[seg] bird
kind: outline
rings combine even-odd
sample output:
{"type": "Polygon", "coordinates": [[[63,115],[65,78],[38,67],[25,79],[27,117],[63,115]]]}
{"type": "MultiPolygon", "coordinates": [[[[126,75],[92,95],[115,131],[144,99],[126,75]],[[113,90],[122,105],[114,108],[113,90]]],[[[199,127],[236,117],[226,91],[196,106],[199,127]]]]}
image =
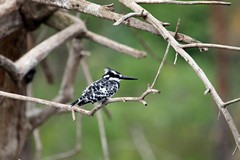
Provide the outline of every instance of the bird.
{"type": "Polygon", "coordinates": [[[98,80],[94,82],[83,91],[81,96],[77,100],[72,103],[71,102],[71,107],[75,106],[76,105],[80,106],[84,105],[88,103],[92,103],[93,104],[97,102],[103,103],[105,102],[117,92],[120,87],[120,81],[123,80],[137,80],[137,78],[134,78],[122,75],[122,74],[108,67],[104,69],[104,74],[101,79],[98,80]]]}

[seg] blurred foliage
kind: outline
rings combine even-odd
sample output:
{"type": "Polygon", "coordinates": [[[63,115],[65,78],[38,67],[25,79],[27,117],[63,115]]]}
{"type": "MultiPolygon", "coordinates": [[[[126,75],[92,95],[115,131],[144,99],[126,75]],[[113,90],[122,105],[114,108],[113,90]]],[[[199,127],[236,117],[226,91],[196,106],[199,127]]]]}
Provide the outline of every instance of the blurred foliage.
{"type": "MultiPolygon", "coordinates": [[[[166,63],[154,88],[162,90],[160,95],[149,95],[146,99],[149,105],[145,107],[140,103],[115,103],[107,106],[113,116],[110,121],[103,113],[105,124],[107,137],[111,159],[118,160],[126,159],[137,160],[141,158],[134,144],[130,130],[134,127],[141,126],[153,152],[158,159],[173,160],[208,160],[212,159],[213,153],[214,141],[217,134],[214,130],[217,122],[218,109],[209,95],[204,95],[205,87],[194,72],[183,59],[179,57],[176,65],[173,65],[175,54],[174,50],[170,50],[166,63]]],[[[148,55],[145,59],[135,59],[99,45],[84,39],[85,48],[91,52],[91,56],[86,58],[94,80],[97,80],[103,73],[103,69],[107,66],[117,70],[123,74],[138,78],[138,81],[125,81],[121,83],[121,87],[115,97],[122,96],[139,96],[144,92],[148,84],[152,83],[160,62],[148,55]]],[[[210,7],[201,5],[197,6],[155,5],[144,5],[150,12],[160,20],[171,23],[171,26],[167,27],[170,30],[175,30],[177,19],[181,18],[181,24],[179,31],[204,42],[211,42],[209,11],[210,7]]],[[[57,153],[67,151],[75,146],[75,122],[72,123],[71,114],[65,114],[52,117],[40,128],[41,137],[43,145],[43,157],[57,153]]],[[[67,57],[67,51],[66,46],[62,46],[54,51],[48,58],[49,64],[54,72],[56,83],[52,86],[47,83],[40,67],[37,68],[37,73],[33,84],[34,96],[46,99],[52,99],[58,92],[67,57]]],[[[81,14],[82,19],[86,21],[88,29],[109,38],[136,48],[144,50],[144,49],[131,28],[122,25],[118,26],[112,26],[113,22],[87,15],[81,14]]],[[[83,116],[82,139],[82,148],[79,154],[68,160],[87,159],[96,160],[103,159],[98,127],[96,117],[89,117],[83,116]]],[[[188,52],[197,62],[206,74],[212,83],[215,84],[215,63],[213,49],[205,53],[201,53],[196,49],[189,49],[188,52]]],[[[166,42],[162,38],[143,31],[137,31],[138,33],[158,56],[162,57],[166,47],[166,42]]],[[[87,86],[82,70],[79,70],[75,84],[75,98],[79,97],[82,91],[87,86]]],[[[115,5],[116,11],[123,14],[130,11],[123,6],[114,1],[115,5]]],[[[101,4],[107,3],[111,3],[111,1],[102,1],[101,4]]],[[[92,105],[85,106],[90,109],[92,105]]],[[[40,32],[36,31],[36,36],[40,32]]],[[[52,30],[48,32],[53,34],[52,30]]]]}

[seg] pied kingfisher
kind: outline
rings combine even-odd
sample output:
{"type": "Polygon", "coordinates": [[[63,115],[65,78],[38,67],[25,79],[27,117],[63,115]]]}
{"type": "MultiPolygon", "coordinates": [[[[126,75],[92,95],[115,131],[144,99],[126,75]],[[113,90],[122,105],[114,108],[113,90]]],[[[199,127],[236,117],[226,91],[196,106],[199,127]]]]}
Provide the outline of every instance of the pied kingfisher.
{"type": "Polygon", "coordinates": [[[79,98],[70,105],[73,106],[77,104],[77,105],[81,106],[88,103],[92,103],[99,102],[103,103],[106,101],[116,93],[120,86],[120,80],[137,80],[136,78],[132,78],[130,77],[124,76],[118,72],[114,70],[109,68],[105,68],[104,70],[105,72],[101,79],[98,80],[94,82],[84,90],[80,98],[79,98]]]}

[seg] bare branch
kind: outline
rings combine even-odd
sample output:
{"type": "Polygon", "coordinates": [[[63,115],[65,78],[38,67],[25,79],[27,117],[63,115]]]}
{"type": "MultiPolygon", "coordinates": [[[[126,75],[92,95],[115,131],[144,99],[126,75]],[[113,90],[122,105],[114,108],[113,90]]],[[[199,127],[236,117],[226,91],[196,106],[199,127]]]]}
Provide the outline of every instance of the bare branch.
{"type": "Polygon", "coordinates": [[[84,36],[89,39],[95,41],[95,42],[100,44],[109,48],[111,48],[121,53],[124,53],[128,55],[132,56],[136,58],[142,58],[146,56],[147,55],[146,52],[135,49],[125,45],[119,43],[112,40],[108,39],[104,37],[89,31],[88,30],[84,36]]]}
{"type": "Polygon", "coordinates": [[[224,107],[225,107],[232,104],[236,103],[240,101],[240,98],[236,98],[236,99],[231,100],[224,103],[223,106],[224,107]]]}
{"type": "Polygon", "coordinates": [[[208,48],[214,48],[225,49],[235,51],[240,51],[240,47],[231,46],[225,45],[216,44],[204,43],[194,43],[190,44],[185,44],[180,46],[183,48],[195,48],[195,47],[199,48],[203,47],[208,48]]]}
{"type": "MultiPolygon", "coordinates": [[[[120,97],[107,99],[109,100],[105,102],[104,105],[106,105],[110,103],[121,102],[138,102],[143,103],[143,105],[147,106],[147,104],[145,100],[144,100],[147,95],[152,93],[153,94],[157,94],[155,93],[159,94],[160,92],[159,90],[153,89],[149,87],[148,87],[146,91],[142,93],[142,95],[138,97],[120,97]]],[[[98,110],[101,108],[95,108],[98,110]]],[[[92,112],[95,113],[95,111],[92,112]]],[[[103,107],[102,105],[101,107],[103,107]]]]}
{"type": "Polygon", "coordinates": [[[231,2],[215,1],[179,1],[163,0],[135,0],[135,2],[141,4],[141,3],[145,3],[150,4],[148,3],[161,4],[170,4],[185,5],[201,5],[199,4],[206,5],[231,5],[231,2]]]}
{"type": "Polygon", "coordinates": [[[170,43],[168,43],[164,56],[162,60],[162,62],[161,62],[156,75],[152,83],[150,88],[154,88],[153,87],[155,84],[160,74],[160,72],[166,59],[167,55],[169,51],[170,45],[170,43]]]}
{"type": "MultiPolygon", "coordinates": [[[[236,143],[239,149],[240,149],[240,142],[239,138],[240,136],[235,124],[230,114],[227,109],[223,107],[224,103],[209,80],[205,74],[195,61],[192,58],[181,46],[167,30],[162,25],[155,17],[148,12],[146,19],[147,21],[155,27],[166,41],[168,41],[175,51],[179,53],[193,69],[202,81],[207,89],[209,89],[212,97],[216,103],[219,109],[225,117],[226,121],[227,122],[234,137],[236,143]]],[[[138,12],[143,10],[143,8],[137,4],[134,0],[120,0],[121,4],[122,3],[135,12],[138,12]]]]}
{"type": "Polygon", "coordinates": [[[84,29],[82,25],[78,23],[77,24],[73,24],[65,29],[54,35],[38,45],[32,49],[23,56],[17,61],[15,63],[16,67],[18,70],[19,75],[19,79],[22,79],[27,72],[34,67],[41,61],[54,49],[63,43],[67,40],[75,36],[76,36],[76,34],[80,32],[84,29]]]}
{"type": "Polygon", "coordinates": [[[131,17],[143,17],[147,15],[143,12],[144,10],[142,12],[138,12],[137,14],[137,12],[129,13],[123,16],[112,25],[115,25],[116,26],[120,24],[124,21],[130,18],[131,17]]]}
{"type": "Polygon", "coordinates": [[[50,101],[37,98],[30,97],[17,94],[10,93],[6,92],[0,91],[0,96],[2,96],[10,98],[19,100],[23,101],[27,101],[41,104],[48,106],[57,108],[62,109],[72,110],[71,109],[75,110],[75,111],[85,115],[90,116],[90,111],[80,108],[76,107],[71,107],[70,109],[70,105],[54,102],[50,101]]]}

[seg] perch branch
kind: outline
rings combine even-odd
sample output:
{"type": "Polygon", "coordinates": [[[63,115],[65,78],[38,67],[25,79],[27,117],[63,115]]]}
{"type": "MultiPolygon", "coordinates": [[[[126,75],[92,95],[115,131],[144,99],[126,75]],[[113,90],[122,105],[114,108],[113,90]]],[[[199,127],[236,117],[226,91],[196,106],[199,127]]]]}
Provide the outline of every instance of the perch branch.
{"type": "MultiPolygon", "coordinates": [[[[10,98],[19,100],[24,101],[32,102],[45,105],[48,106],[57,108],[61,109],[65,109],[70,110],[70,105],[54,102],[50,101],[37,98],[30,97],[17,94],[5,92],[4,91],[0,91],[0,96],[2,96],[10,98]]],[[[72,107],[71,109],[75,110],[75,111],[89,116],[90,111],[80,108],[76,107],[72,107]]]]}
{"type": "Polygon", "coordinates": [[[161,4],[170,4],[185,5],[202,5],[200,4],[205,5],[231,5],[231,2],[215,1],[180,1],[164,0],[135,0],[135,2],[141,4],[141,3],[145,3],[150,4],[148,3],[161,4]]]}

